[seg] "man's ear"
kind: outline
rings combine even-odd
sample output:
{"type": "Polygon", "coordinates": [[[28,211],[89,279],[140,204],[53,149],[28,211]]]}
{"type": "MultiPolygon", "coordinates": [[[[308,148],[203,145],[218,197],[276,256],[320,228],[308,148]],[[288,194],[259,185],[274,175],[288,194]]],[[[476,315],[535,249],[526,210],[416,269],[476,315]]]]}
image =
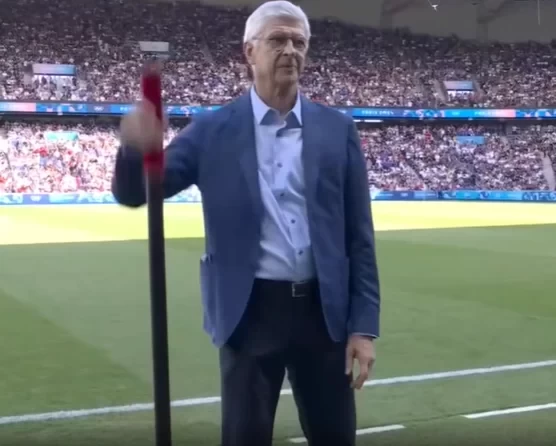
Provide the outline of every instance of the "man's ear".
{"type": "Polygon", "coordinates": [[[253,54],[254,50],[254,46],[252,42],[245,42],[243,46],[244,54],[247,61],[248,65],[254,65],[254,56],[253,54]]]}

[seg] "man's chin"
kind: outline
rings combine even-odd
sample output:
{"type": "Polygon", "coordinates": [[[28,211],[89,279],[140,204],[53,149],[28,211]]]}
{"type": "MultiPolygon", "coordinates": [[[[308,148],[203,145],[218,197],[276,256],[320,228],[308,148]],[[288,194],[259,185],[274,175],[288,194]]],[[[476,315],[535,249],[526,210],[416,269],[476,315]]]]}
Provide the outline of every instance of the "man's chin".
{"type": "Polygon", "coordinates": [[[293,72],[291,73],[279,73],[276,79],[279,84],[281,84],[285,85],[289,84],[289,85],[297,83],[299,79],[297,72],[293,72]]]}

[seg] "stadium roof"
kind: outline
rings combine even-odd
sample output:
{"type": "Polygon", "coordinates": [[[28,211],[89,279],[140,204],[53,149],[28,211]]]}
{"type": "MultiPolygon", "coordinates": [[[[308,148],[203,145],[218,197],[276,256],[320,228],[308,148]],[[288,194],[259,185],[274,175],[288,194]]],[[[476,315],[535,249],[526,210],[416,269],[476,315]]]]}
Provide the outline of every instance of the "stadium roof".
{"type": "Polygon", "coordinates": [[[410,8],[421,7],[430,8],[434,11],[442,11],[442,8],[448,6],[452,7],[462,3],[466,2],[479,10],[477,20],[484,22],[488,22],[496,18],[515,7],[517,2],[523,3],[528,1],[537,3],[538,0],[457,0],[456,2],[448,0],[382,0],[385,10],[390,12],[396,14],[410,8]]]}
{"type": "MultiPolygon", "coordinates": [[[[441,8],[450,2],[439,0],[382,0],[386,8],[395,13],[400,12],[407,8],[423,6],[436,10],[440,7],[441,8]]],[[[491,17],[495,17],[506,9],[510,8],[514,0],[483,0],[483,2],[485,13],[485,18],[491,17]]],[[[466,1],[472,5],[478,5],[481,0],[460,0],[461,3],[466,1]]]]}
{"type": "MultiPolygon", "coordinates": [[[[556,39],[556,0],[338,0],[292,0],[301,5],[312,18],[337,18],[344,21],[383,28],[396,27],[409,28],[418,33],[449,36],[454,34],[467,39],[492,40],[511,42],[532,40],[545,41],[556,39]]],[[[231,5],[259,5],[263,0],[199,0],[204,3],[231,5]]]]}

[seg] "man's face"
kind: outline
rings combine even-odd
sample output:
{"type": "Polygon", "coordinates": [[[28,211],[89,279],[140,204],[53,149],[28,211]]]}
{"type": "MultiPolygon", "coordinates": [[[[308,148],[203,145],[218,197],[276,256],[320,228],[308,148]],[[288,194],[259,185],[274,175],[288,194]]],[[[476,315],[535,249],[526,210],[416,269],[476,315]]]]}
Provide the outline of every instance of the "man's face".
{"type": "Polygon", "coordinates": [[[308,42],[304,35],[303,24],[293,19],[275,19],[268,22],[261,33],[253,42],[247,42],[244,47],[246,57],[253,70],[254,77],[271,83],[278,87],[297,83],[303,69],[308,48],[308,42]]]}

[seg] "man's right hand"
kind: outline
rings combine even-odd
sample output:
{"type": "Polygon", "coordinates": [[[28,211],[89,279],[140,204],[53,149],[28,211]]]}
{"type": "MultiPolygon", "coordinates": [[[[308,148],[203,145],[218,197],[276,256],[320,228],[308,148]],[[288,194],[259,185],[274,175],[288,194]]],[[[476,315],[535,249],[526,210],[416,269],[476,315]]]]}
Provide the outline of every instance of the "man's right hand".
{"type": "Polygon", "coordinates": [[[163,137],[164,129],[166,125],[165,121],[160,121],[157,117],[155,111],[155,107],[147,101],[143,101],[136,104],[135,109],[130,113],[124,116],[120,125],[120,138],[122,146],[133,148],[144,154],[157,150],[159,150],[163,137]]]}

